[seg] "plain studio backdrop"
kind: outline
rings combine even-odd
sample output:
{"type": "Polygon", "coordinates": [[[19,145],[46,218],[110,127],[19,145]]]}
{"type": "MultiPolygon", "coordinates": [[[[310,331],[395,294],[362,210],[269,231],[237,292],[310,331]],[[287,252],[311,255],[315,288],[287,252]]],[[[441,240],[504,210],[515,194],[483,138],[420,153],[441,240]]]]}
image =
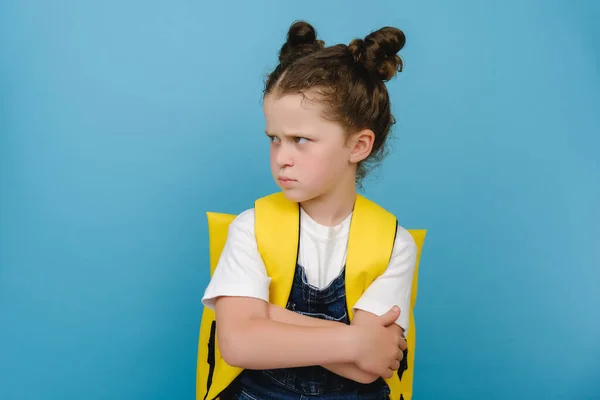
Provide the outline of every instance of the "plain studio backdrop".
{"type": "Polygon", "coordinates": [[[252,206],[255,198],[278,190],[270,177],[261,101],[264,76],[276,65],[277,53],[293,20],[304,19],[313,24],[327,44],[347,43],[387,24],[406,32],[405,70],[388,85],[397,119],[390,155],[366,183],[366,195],[396,214],[404,228],[428,230],[421,263],[416,318],[418,331],[414,388],[414,400],[477,399],[600,399],[600,67],[600,7],[598,1],[304,1],[300,2],[104,1],[6,1],[0,3],[0,400],[42,399],[194,399],[197,343],[202,308],[200,300],[209,278],[206,211],[237,213],[252,206]]]}

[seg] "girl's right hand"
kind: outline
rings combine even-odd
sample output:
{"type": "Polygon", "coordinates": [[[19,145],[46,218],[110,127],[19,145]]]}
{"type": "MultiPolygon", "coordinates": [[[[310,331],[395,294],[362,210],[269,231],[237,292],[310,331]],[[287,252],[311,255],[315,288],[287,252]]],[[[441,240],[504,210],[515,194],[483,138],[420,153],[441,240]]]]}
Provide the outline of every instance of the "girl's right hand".
{"type": "Polygon", "coordinates": [[[355,325],[356,339],[356,358],[355,363],[359,368],[387,379],[392,377],[394,371],[398,370],[404,354],[402,347],[405,347],[405,342],[403,337],[399,330],[387,328],[396,321],[400,313],[399,307],[394,307],[385,314],[379,317],[380,324],[355,325]]]}

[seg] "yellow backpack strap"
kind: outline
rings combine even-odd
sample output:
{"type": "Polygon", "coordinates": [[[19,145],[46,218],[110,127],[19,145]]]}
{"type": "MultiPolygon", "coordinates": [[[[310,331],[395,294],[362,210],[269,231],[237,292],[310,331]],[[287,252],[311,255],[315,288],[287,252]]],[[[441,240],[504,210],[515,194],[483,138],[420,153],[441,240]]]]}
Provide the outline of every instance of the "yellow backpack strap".
{"type": "Polygon", "coordinates": [[[353,317],[353,307],[372,282],[385,271],[389,263],[394,245],[397,228],[397,221],[395,216],[373,202],[358,194],[351,219],[346,264],[346,288],[347,310],[351,321],[353,317]]]}
{"type": "Polygon", "coordinates": [[[284,308],[289,297],[297,261],[299,241],[300,209],[298,203],[289,200],[280,192],[257,199],[255,205],[255,233],[258,249],[266,268],[268,276],[271,278],[269,302],[284,308]]]}
{"type": "MultiPolygon", "coordinates": [[[[196,400],[202,400],[206,399],[212,384],[218,350],[215,345],[216,341],[216,329],[215,312],[205,307],[203,311],[200,329],[198,349],[196,380],[196,400]]],[[[227,238],[229,225],[235,219],[235,215],[216,213],[207,213],[209,236],[210,276],[212,276],[224,247],[227,238]]]]}

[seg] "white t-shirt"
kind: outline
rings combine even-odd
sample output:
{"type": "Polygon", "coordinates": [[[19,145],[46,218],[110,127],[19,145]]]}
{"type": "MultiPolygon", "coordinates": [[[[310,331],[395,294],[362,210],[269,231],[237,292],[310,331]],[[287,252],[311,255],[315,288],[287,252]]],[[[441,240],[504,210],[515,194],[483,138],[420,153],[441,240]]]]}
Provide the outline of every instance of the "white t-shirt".
{"type": "MultiPolygon", "coordinates": [[[[258,250],[254,232],[255,214],[253,208],[243,212],[230,224],[226,243],[213,275],[202,300],[204,305],[213,310],[215,306],[215,299],[220,296],[239,296],[257,298],[268,302],[270,279],[258,250]]],[[[396,323],[407,332],[409,325],[409,313],[412,279],[416,262],[417,248],[411,234],[399,226],[389,265],[384,273],[373,281],[371,285],[363,294],[353,308],[370,312],[376,315],[382,315],[395,305],[400,307],[401,313],[396,323]]],[[[333,227],[320,225],[301,209],[300,234],[300,243],[298,262],[305,270],[309,284],[318,288],[324,288],[338,276],[345,264],[351,215],[338,225],[333,227]]]]}

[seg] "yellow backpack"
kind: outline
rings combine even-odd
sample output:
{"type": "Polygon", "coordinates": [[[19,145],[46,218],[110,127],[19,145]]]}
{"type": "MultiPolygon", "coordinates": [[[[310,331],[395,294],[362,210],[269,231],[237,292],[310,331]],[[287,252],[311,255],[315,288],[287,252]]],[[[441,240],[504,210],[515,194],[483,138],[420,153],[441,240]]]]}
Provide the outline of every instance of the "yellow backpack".
{"type": "MultiPolygon", "coordinates": [[[[352,307],[373,281],[386,270],[393,247],[397,224],[396,218],[378,205],[358,194],[352,217],[346,261],[346,293],[349,318],[353,317],[352,307]]],[[[299,205],[286,199],[282,193],[276,193],[259,199],[255,203],[255,232],[258,248],[270,278],[270,303],[285,307],[290,293],[296,263],[299,235],[299,205]]],[[[211,400],[219,398],[219,394],[241,373],[242,369],[227,365],[220,354],[216,333],[215,312],[204,307],[200,330],[198,350],[196,384],[196,400],[211,400]]],[[[426,235],[426,230],[410,230],[418,250],[412,286],[410,317],[410,328],[407,335],[408,351],[400,371],[386,381],[391,391],[390,399],[411,400],[414,369],[415,338],[416,332],[413,311],[416,299],[418,270],[422,246],[426,235]]],[[[210,276],[212,276],[226,242],[229,225],[237,215],[208,212],[210,267],[210,276]]]]}

